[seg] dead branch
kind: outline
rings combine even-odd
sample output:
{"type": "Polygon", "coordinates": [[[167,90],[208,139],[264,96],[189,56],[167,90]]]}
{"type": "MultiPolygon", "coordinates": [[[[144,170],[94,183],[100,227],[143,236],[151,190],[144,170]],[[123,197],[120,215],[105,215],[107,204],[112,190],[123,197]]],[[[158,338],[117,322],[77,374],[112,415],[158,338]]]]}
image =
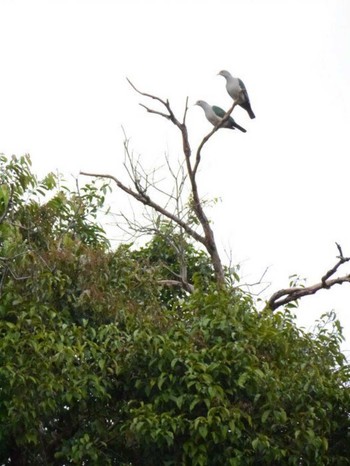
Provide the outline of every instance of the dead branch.
{"type": "Polygon", "coordinates": [[[171,116],[162,112],[151,109],[145,105],[140,103],[139,105],[144,108],[145,108],[148,113],[156,114],[168,119],[171,119],[171,116]]]}
{"type": "Polygon", "coordinates": [[[174,286],[184,288],[186,292],[192,293],[194,292],[194,288],[192,284],[186,282],[174,280],[159,280],[158,282],[159,284],[171,287],[174,286]]]}
{"type": "Polygon", "coordinates": [[[246,288],[251,296],[257,296],[257,297],[261,295],[271,286],[271,282],[267,281],[263,281],[270,267],[266,267],[260,278],[255,282],[249,283],[248,282],[244,283],[239,283],[239,285],[235,286],[234,289],[239,289],[246,288]],[[250,289],[255,287],[263,287],[258,291],[253,293],[250,289]]]}
{"type": "Polygon", "coordinates": [[[170,212],[169,212],[151,199],[146,193],[141,190],[137,192],[131,189],[126,186],[119,180],[115,176],[108,174],[103,174],[93,173],[81,171],[80,174],[86,176],[101,178],[105,178],[113,180],[119,188],[143,204],[152,208],[161,214],[173,221],[180,226],[194,239],[205,245],[205,238],[199,234],[185,222],[170,212]]]}
{"type": "Polygon", "coordinates": [[[292,302],[296,301],[305,296],[313,295],[322,289],[329,289],[335,285],[350,282],[350,274],[343,276],[331,279],[341,265],[349,261],[350,261],[350,257],[344,257],[340,246],[336,243],[340,255],[336,257],[339,258],[338,262],[329,270],[324,275],[319,283],[306,287],[292,287],[280,290],[273,294],[266,304],[265,309],[269,309],[273,311],[280,307],[292,302]]]}
{"type": "Polygon", "coordinates": [[[237,101],[233,101],[233,103],[220,122],[215,126],[213,128],[203,139],[198,147],[196,154],[196,159],[195,164],[193,170],[194,175],[196,174],[201,158],[201,151],[203,147],[208,141],[215,133],[219,129],[222,127],[229,118],[231,114],[238,102],[237,101]]]}
{"type": "Polygon", "coordinates": [[[339,256],[336,257],[340,259],[339,260],[335,265],[335,266],[328,271],[321,279],[321,282],[326,285],[327,283],[328,278],[332,276],[342,264],[349,261],[350,260],[350,256],[349,258],[344,257],[340,246],[337,242],[336,245],[339,252],[339,256]]]}
{"type": "Polygon", "coordinates": [[[147,110],[147,112],[157,114],[163,117],[172,121],[175,125],[181,129],[182,125],[176,118],[170,106],[170,104],[168,100],[164,100],[154,95],[140,91],[128,78],[126,78],[129,83],[134,90],[139,94],[145,97],[155,100],[159,102],[165,107],[168,112],[168,114],[163,113],[149,108],[143,104],[139,104],[147,110]]]}
{"type": "Polygon", "coordinates": [[[188,97],[186,97],[185,108],[183,118],[182,124],[184,125],[186,124],[186,120],[188,109],[188,97]]]}

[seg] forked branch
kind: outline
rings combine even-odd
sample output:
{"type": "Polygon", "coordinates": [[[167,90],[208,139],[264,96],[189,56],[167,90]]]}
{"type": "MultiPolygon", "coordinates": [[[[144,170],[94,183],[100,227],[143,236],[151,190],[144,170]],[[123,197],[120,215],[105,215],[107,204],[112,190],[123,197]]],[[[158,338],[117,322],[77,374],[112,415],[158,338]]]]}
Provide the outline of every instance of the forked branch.
{"type": "Polygon", "coordinates": [[[269,300],[267,301],[265,309],[269,309],[273,311],[280,307],[292,302],[294,302],[305,296],[312,295],[323,289],[329,289],[335,285],[340,285],[347,282],[350,282],[350,274],[335,278],[331,278],[338,270],[341,265],[350,261],[350,257],[344,257],[340,246],[336,243],[339,254],[337,263],[329,270],[325,273],[320,282],[307,287],[292,287],[280,290],[273,294],[269,300]]]}
{"type": "MultiPolygon", "coordinates": [[[[174,124],[181,129],[182,124],[177,120],[170,106],[170,104],[168,100],[164,100],[154,95],[140,91],[128,78],[126,78],[131,87],[139,94],[159,102],[160,103],[165,107],[168,113],[164,113],[156,110],[151,109],[145,105],[143,104],[138,104],[147,110],[147,112],[159,115],[165,118],[170,120],[174,124]]],[[[186,115],[186,110],[184,116],[185,117],[186,115]]]]}

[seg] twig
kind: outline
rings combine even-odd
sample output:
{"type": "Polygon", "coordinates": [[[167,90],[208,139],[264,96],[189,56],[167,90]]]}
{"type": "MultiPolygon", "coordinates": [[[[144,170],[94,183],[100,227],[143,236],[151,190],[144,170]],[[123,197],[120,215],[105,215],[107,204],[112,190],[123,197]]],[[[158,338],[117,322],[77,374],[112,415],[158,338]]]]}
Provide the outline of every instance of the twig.
{"type": "Polygon", "coordinates": [[[188,102],[189,98],[187,97],[186,96],[185,108],[183,118],[182,124],[185,125],[186,123],[186,118],[188,110],[188,102]]]}
{"type": "Polygon", "coordinates": [[[167,119],[171,119],[171,116],[166,114],[159,111],[158,111],[151,109],[145,105],[140,103],[139,104],[140,106],[146,109],[147,112],[150,113],[159,115],[167,119]]]}
{"type": "Polygon", "coordinates": [[[142,92],[136,88],[136,86],[126,77],[127,80],[133,89],[138,93],[143,96],[148,97],[152,99],[156,100],[163,104],[165,106],[167,105],[165,101],[164,101],[160,98],[156,96],[143,92],[142,92]]]}
{"type": "Polygon", "coordinates": [[[265,290],[271,286],[271,282],[263,282],[263,280],[269,269],[269,267],[266,267],[266,268],[259,279],[255,282],[251,283],[240,283],[239,286],[235,287],[236,288],[240,288],[245,287],[249,289],[250,291],[250,288],[263,285],[263,288],[259,291],[257,293],[253,293],[251,292],[252,295],[257,296],[261,295],[265,290]]]}
{"type": "Polygon", "coordinates": [[[148,93],[142,92],[136,88],[136,86],[127,78],[126,78],[129,83],[134,90],[141,95],[150,98],[159,102],[166,108],[169,113],[168,115],[151,109],[142,104],[139,104],[143,107],[150,113],[154,113],[164,117],[171,120],[174,124],[180,128],[181,128],[181,124],[175,117],[170,105],[169,101],[167,99],[166,101],[154,95],[148,93]]]}

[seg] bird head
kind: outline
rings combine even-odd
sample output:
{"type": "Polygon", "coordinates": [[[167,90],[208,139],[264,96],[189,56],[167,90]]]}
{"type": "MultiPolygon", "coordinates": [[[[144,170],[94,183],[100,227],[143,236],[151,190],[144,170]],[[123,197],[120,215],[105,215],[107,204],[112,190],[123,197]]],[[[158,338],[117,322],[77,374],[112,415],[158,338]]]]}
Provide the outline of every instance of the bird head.
{"type": "Polygon", "coordinates": [[[230,77],[231,75],[228,71],[224,70],[222,70],[217,74],[226,78],[230,77]]]}
{"type": "Polygon", "coordinates": [[[194,105],[197,105],[202,107],[203,109],[203,107],[205,104],[206,103],[202,100],[198,100],[194,105]]]}

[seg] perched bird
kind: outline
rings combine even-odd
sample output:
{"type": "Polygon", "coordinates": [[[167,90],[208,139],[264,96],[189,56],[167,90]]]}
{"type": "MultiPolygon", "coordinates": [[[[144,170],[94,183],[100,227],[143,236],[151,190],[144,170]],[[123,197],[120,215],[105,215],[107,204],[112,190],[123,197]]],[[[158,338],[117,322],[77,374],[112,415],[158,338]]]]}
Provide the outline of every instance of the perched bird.
{"type": "MultiPolygon", "coordinates": [[[[222,120],[226,113],[223,109],[217,106],[212,106],[203,100],[199,100],[194,104],[203,108],[205,115],[209,122],[216,126],[222,120]]],[[[223,124],[223,128],[235,129],[236,128],[243,132],[246,132],[246,130],[235,122],[234,119],[230,116],[227,121],[223,124]]]]}
{"type": "Polygon", "coordinates": [[[241,79],[233,77],[228,71],[222,70],[217,74],[223,76],[226,80],[226,88],[228,93],[238,104],[247,111],[251,119],[256,118],[252,110],[248,94],[245,86],[241,79]]]}

